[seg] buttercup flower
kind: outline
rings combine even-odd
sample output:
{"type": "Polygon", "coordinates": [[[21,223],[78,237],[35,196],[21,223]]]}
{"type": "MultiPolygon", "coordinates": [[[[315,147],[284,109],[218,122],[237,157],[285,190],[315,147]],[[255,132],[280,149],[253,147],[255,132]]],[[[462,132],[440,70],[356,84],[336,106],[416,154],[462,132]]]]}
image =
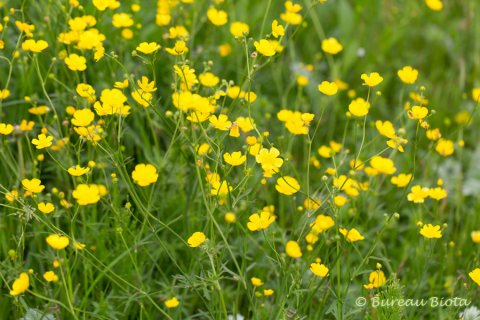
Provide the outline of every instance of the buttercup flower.
{"type": "Polygon", "coordinates": [[[83,71],[87,69],[86,60],[83,56],[80,56],[76,54],[70,54],[69,56],[65,58],[65,62],[68,68],[73,71],[83,71]]]}
{"type": "Polygon", "coordinates": [[[155,52],[161,48],[161,46],[155,42],[149,42],[151,43],[143,42],[136,47],[136,50],[140,52],[149,55],[147,54],[151,54],[155,52]]]}
{"type": "Polygon", "coordinates": [[[189,237],[188,241],[187,241],[190,247],[197,247],[204,243],[206,241],[206,237],[204,233],[202,232],[195,232],[189,237]]]}
{"type": "Polygon", "coordinates": [[[35,178],[30,180],[28,179],[23,179],[22,181],[22,185],[24,188],[26,190],[33,193],[39,193],[46,187],[43,185],[41,185],[41,180],[35,178]]]}
{"type": "Polygon", "coordinates": [[[46,202],[40,202],[37,207],[39,211],[40,211],[45,214],[48,214],[54,211],[55,210],[55,206],[51,203],[50,202],[44,203],[46,202]]]}
{"type": "Polygon", "coordinates": [[[302,255],[301,249],[297,242],[290,240],[292,241],[288,241],[286,245],[286,251],[287,255],[293,258],[300,258],[302,255]]]}
{"type": "Polygon", "coordinates": [[[349,110],[354,116],[361,117],[365,116],[368,112],[370,107],[370,103],[366,101],[362,98],[357,98],[351,102],[349,106],[349,110]]]}
{"type": "Polygon", "coordinates": [[[180,303],[178,299],[175,297],[165,300],[165,302],[164,303],[167,308],[169,308],[169,309],[178,307],[180,303]]]}
{"type": "Polygon", "coordinates": [[[345,238],[348,242],[353,242],[360,241],[365,239],[364,236],[361,235],[359,231],[354,228],[350,229],[350,230],[343,228],[342,228],[338,230],[340,231],[340,232],[345,238]]]}
{"type": "Polygon", "coordinates": [[[255,40],[254,45],[257,51],[261,53],[263,55],[269,57],[275,55],[276,51],[275,52],[275,48],[268,40],[262,39],[260,41],[256,41],[255,40]]]}
{"type": "Polygon", "coordinates": [[[238,152],[226,153],[223,156],[223,157],[226,163],[231,165],[232,166],[238,166],[242,164],[246,161],[246,156],[244,155],[242,155],[241,151],[236,151],[238,152]]]}
{"type": "Polygon", "coordinates": [[[401,81],[407,84],[413,84],[416,82],[418,75],[418,70],[414,69],[410,66],[406,66],[399,70],[398,70],[397,74],[401,81]]]}
{"type": "Polygon", "coordinates": [[[363,286],[367,289],[379,288],[380,287],[386,284],[386,278],[384,272],[380,270],[376,270],[376,271],[371,272],[369,276],[369,283],[363,286]]]}
{"type": "Polygon", "coordinates": [[[434,226],[431,224],[426,224],[421,228],[420,233],[423,237],[431,239],[432,238],[442,238],[441,227],[440,225],[436,225],[434,226]]]}
{"type": "Polygon", "coordinates": [[[29,278],[28,273],[24,272],[20,274],[20,276],[14,282],[12,286],[12,290],[10,291],[10,295],[12,296],[16,296],[21,294],[28,290],[29,286],[29,278]]]}
{"type": "Polygon", "coordinates": [[[373,72],[368,75],[364,73],[364,74],[361,75],[361,79],[364,80],[364,85],[366,85],[370,87],[374,87],[381,83],[383,81],[383,77],[378,73],[377,72],[373,72]]]}
{"type": "Polygon", "coordinates": [[[314,275],[318,277],[323,277],[321,278],[328,276],[329,272],[329,270],[325,265],[320,263],[321,262],[315,262],[310,265],[310,270],[314,275]]]}
{"type": "Polygon", "coordinates": [[[285,176],[277,179],[277,183],[275,187],[278,192],[287,195],[292,195],[299,191],[300,190],[300,186],[298,182],[295,178],[289,176],[285,176]]]}
{"type": "Polygon", "coordinates": [[[324,52],[334,55],[337,54],[343,50],[343,46],[340,43],[336,38],[331,37],[331,38],[324,39],[321,44],[321,47],[324,52]]]}
{"type": "Polygon", "coordinates": [[[480,268],[476,268],[476,269],[469,273],[470,278],[477,284],[480,286],[480,268]]]}
{"type": "Polygon", "coordinates": [[[36,146],[37,149],[43,149],[51,146],[52,144],[53,138],[52,136],[48,136],[44,134],[39,134],[36,139],[32,139],[32,144],[36,146]]]}
{"type": "Polygon", "coordinates": [[[69,245],[69,238],[63,235],[51,234],[53,235],[49,235],[46,239],[47,244],[51,247],[56,250],[61,250],[65,248],[69,245]]]}
{"type": "Polygon", "coordinates": [[[334,82],[323,81],[322,83],[318,85],[318,90],[322,93],[328,96],[330,96],[335,95],[338,91],[338,87],[336,83],[334,82]]]}
{"type": "Polygon", "coordinates": [[[138,185],[142,187],[145,187],[156,182],[158,179],[158,174],[157,170],[153,165],[149,164],[139,164],[135,166],[135,169],[132,173],[132,178],[134,182],[138,185]]]}
{"type": "Polygon", "coordinates": [[[58,277],[55,273],[54,271],[48,271],[44,273],[43,278],[48,282],[58,282],[59,278],[58,277]]]}

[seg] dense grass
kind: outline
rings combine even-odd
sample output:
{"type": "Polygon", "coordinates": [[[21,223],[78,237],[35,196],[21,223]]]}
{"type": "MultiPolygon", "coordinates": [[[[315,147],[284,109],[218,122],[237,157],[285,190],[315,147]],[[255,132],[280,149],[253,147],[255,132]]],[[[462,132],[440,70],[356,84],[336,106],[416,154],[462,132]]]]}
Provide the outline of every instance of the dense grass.
{"type": "Polygon", "coordinates": [[[3,1],[0,61],[0,89],[8,89],[11,95],[0,100],[0,123],[15,125],[13,132],[0,135],[0,319],[225,319],[229,316],[248,319],[457,319],[466,306],[375,308],[373,299],[437,299],[462,298],[479,307],[479,286],[468,273],[479,267],[479,241],[471,233],[480,229],[478,142],[480,136],[475,89],[480,87],[480,3],[474,0],[445,1],[442,11],[430,10],[423,0],[356,0],[300,1],[302,22],[295,26],[279,18],[286,10],[283,2],[274,1],[165,1],[171,7],[169,24],[156,24],[156,12],[164,1],[122,1],[120,8],[99,11],[91,0],[69,1],[3,1]],[[176,108],[172,94],[186,91],[182,73],[175,73],[174,65],[193,68],[197,77],[208,70],[221,79],[217,86],[189,85],[187,90],[208,98],[215,107],[210,114],[226,114],[233,123],[238,117],[252,117],[255,127],[232,137],[230,127],[219,131],[208,121],[193,124],[187,117],[192,114],[176,108]],[[60,34],[68,31],[71,18],[93,15],[103,39],[104,56],[96,62],[93,49],[80,49],[59,39],[60,34]],[[94,106],[104,90],[127,78],[129,85],[122,90],[131,109],[129,116],[99,115],[94,106]],[[269,178],[247,140],[248,135],[266,149],[278,148],[283,165],[269,178]],[[94,111],[99,142],[80,136],[70,107],[94,111]],[[305,125],[308,134],[293,134],[276,115],[283,109],[313,114],[315,119],[305,125]],[[273,39],[271,26],[274,18],[287,29],[279,40],[284,49],[271,57],[264,56],[253,44],[263,38],[273,39]],[[391,120],[398,136],[406,140],[403,153],[388,146],[376,127],[376,120],[391,120]],[[83,206],[72,193],[84,184],[104,185],[106,193],[98,200],[83,206]],[[183,25],[189,33],[186,53],[174,56],[167,52],[179,39],[169,39],[169,27],[183,25]],[[30,37],[16,26],[17,21],[34,24],[33,39],[46,41],[49,47],[38,53],[22,49],[22,43],[30,37]],[[273,205],[275,221],[261,232],[248,230],[249,217],[273,205]],[[156,82],[152,100],[144,108],[132,95],[143,75],[156,82]],[[422,204],[407,200],[415,185],[446,190],[447,196],[440,199],[426,198],[422,204]],[[152,164],[159,176],[143,187],[132,174],[137,164],[152,164]],[[318,241],[306,238],[319,214],[333,218],[334,226],[317,234],[318,241]],[[373,173],[371,160],[377,155],[393,161],[396,173],[373,173]],[[366,116],[347,115],[351,101],[359,96],[372,104],[366,116]],[[440,155],[437,141],[426,133],[438,127],[442,138],[452,142],[452,155],[440,155]],[[322,81],[342,80],[346,87],[329,97],[316,88],[322,81]],[[228,23],[216,27],[206,16],[211,5],[228,13],[228,23]],[[23,271],[29,274],[29,289],[18,295],[9,295],[13,283],[23,271]],[[291,196],[276,190],[277,182],[288,175],[300,183],[291,196]],[[406,66],[413,66],[420,74],[414,84],[402,83],[396,72],[406,66]],[[73,53],[86,57],[86,71],[72,71],[64,58],[73,53]],[[65,249],[55,250],[45,240],[51,234],[66,235],[70,243],[65,249]],[[344,46],[335,56],[322,50],[322,41],[333,36],[344,46]],[[88,83],[96,90],[96,99],[89,102],[75,91],[78,83],[88,83]],[[39,178],[46,189],[33,195],[24,189],[21,180],[39,178]],[[224,94],[235,83],[246,93],[256,92],[256,102],[224,94]],[[223,196],[213,193],[212,172],[233,188],[223,196]],[[134,26],[116,28],[111,22],[120,11],[132,15],[134,26]],[[241,150],[248,159],[238,167],[229,165],[223,154],[241,150]],[[419,234],[423,224],[439,225],[442,237],[433,240],[419,234]],[[247,37],[233,37],[228,27],[237,20],[250,26],[247,37]],[[361,74],[379,71],[384,81],[373,87],[365,86],[361,74]],[[32,142],[42,131],[53,138],[53,145],[38,150],[32,142]],[[136,49],[140,43],[155,41],[163,47],[154,54],[143,54],[136,49]],[[339,228],[357,229],[366,239],[348,243],[339,228]],[[329,270],[328,277],[315,276],[309,269],[318,257],[329,270]],[[195,232],[203,232],[208,240],[197,247],[190,247],[187,240],[195,232]],[[391,177],[403,173],[414,176],[401,189],[391,183],[391,177]],[[323,157],[317,150],[333,141],[342,145],[337,151],[323,157]],[[416,120],[408,116],[414,105],[428,108],[428,115],[416,120]],[[87,174],[75,178],[66,169],[76,165],[91,168],[87,174]],[[381,269],[387,279],[371,289],[364,288],[381,269]],[[297,259],[286,247],[288,241],[297,241],[303,254],[297,259]],[[38,209],[39,202],[51,202],[56,209],[47,215],[38,209]],[[32,131],[24,131],[18,126],[23,119],[36,122],[32,131]],[[47,114],[35,115],[28,111],[34,106],[49,106],[47,114]],[[43,278],[46,271],[54,271],[59,281],[48,282],[43,278]],[[221,56],[219,46],[228,43],[232,53],[221,56]],[[170,309],[165,301],[177,297],[179,305],[170,309]],[[228,224],[224,216],[234,212],[237,221],[228,224]],[[263,280],[263,286],[253,286],[252,276],[263,280]],[[203,143],[211,150],[207,154],[198,151],[203,143]],[[366,297],[366,306],[358,307],[357,300],[366,297]],[[338,195],[348,202],[340,206],[338,195]],[[134,32],[126,39],[125,28],[134,32]],[[138,13],[132,4],[140,4],[138,13]],[[16,189],[18,197],[10,199],[16,189]]]}

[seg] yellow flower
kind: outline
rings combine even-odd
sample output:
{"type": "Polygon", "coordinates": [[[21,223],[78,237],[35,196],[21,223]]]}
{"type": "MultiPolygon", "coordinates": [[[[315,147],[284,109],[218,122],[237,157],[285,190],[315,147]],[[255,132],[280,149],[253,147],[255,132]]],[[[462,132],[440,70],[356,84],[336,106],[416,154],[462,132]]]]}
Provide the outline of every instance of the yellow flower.
{"type": "Polygon", "coordinates": [[[416,185],[411,188],[410,192],[407,196],[408,201],[411,201],[415,203],[423,203],[425,199],[429,196],[429,188],[423,187],[420,186],[420,185],[416,185]]]}
{"type": "Polygon", "coordinates": [[[172,298],[167,300],[164,303],[167,308],[169,308],[169,309],[178,307],[180,303],[178,299],[175,297],[172,298]]]}
{"type": "Polygon", "coordinates": [[[384,272],[380,270],[376,270],[376,271],[371,272],[369,276],[369,283],[363,286],[367,289],[379,288],[380,287],[386,284],[386,278],[384,272]]]}
{"type": "Polygon", "coordinates": [[[11,190],[11,191],[6,193],[5,196],[6,200],[10,202],[12,202],[16,200],[17,199],[18,199],[19,194],[17,190],[11,190]]]}
{"type": "Polygon", "coordinates": [[[253,286],[258,287],[262,286],[264,283],[261,279],[256,277],[253,277],[250,279],[253,286]]]}
{"type": "Polygon", "coordinates": [[[335,82],[323,81],[322,83],[318,85],[318,90],[322,93],[328,96],[330,96],[335,95],[338,91],[338,87],[336,83],[335,82]]]}
{"type": "Polygon", "coordinates": [[[117,13],[112,16],[112,25],[117,28],[126,28],[131,27],[134,23],[134,22],[130,15],[126,13],[117,13]]]}
{"type": "Polygon", "coordinates": [[[155,42],[149,42],[151,43],[143,42],[136,47],[136,50],[144,54],[151,54],[155,52],[161,48],[161,46],[155,42]]]}
{"type": "Polygon", "coordinates": [[[275,187],[278,192],[287,195],[292,195],[296,193],[300,190],[300,186],[297,180],[294,178],[290,176],[285,176],[277,179],[277,183],[275,187]]]}
{"type": "Polygon", "coordinates": [[[329,216],[328,216],[321,214],[316,217],[315,221],[311,226],[312,230],[317,231],[315,232],[320,233],[334,226],[335,224],[334,220],[329,216]]]}
{"type": "Polygon", "coordinates": [[[224,114],[220,114],[218,117],[215,115],[210,116],[209,119],[210,123],[214,125],[215,128],[222,131],[226,131],[229,130],[232,125],[232,122],[228,120],[228,116],[224,114]]]}
{"type": "Polygon", "coordinates": [[[0,100],[3,100],[9,97],[10,95],[10,90],[6,89],[1,89],[0,92],[0,100]]]}
{"type": "Polygon", "coordinates": [[[90,103],[94,103],[96,101],[95,90],[91,85],[85,83],[81,83],[77,85],[76,90],[77,94],[81,97],[85,99],[90,103]]]}
{"type": "Polygon", "coordinates": [[[46,41],[42,40],[34,41],[36,40],[29,39],[27,40],[25,40],[22,44],[22,50],[26,51],[30,51],[36,53],[38,53],[44,50],[48,47],[48,43],[46,41]]]}
{"type": "Polygon", "coordinates": [[[232,22],[230,26],[230,31],[234,37],[240,37],[238,38],[245,37],[249,32],[249,25],[243,22],[232,22]]]}
{"type": "Polygon", "coordinates": [[[212,7],[210,8],[209,8],[207,12],[207,16],[210,22],[213,24],[217,26],[221,26],[227,23],[228,21],[228,16],[226,12],[222,10],[218,10],[212,7]]]}
{"type": "Polygon", "coordinates": [[[40,202],[37,207],[39,211],[40,211],[45,214],[48,214],[54,211],[55,210],[55,206],[51,203],[50,202],[44,203],[46,202],[40,202]]]}
{"type": "Polygon", "coordinates": [[[107,8],[114,9],[116,6],[116,0],[93,0],[93,4],[99,11],[103,11],[107,9],[107,8]]]}
{"type": "Polygon", "coordinates": [[[428,114],[428,110],[426,107],[418,106],[414,106],[408,111],[407,115],[408,115],[410,119],[416,119],[421,120],[425,118],[428,114]]]}
{"type": "Polygon", "coordinates": [[[276,51],[275,48],[270,41],[263,39],[259,40],[261,41],[256,41],[255,40],[254,45],[257,51],[261,53],[263,55],[269,57],[275,55],[276,51]]]}
{"type": "Polygon", "coordinates": [[[340,233],[344,236],[347,241],[352,243],[353,242],[360,241],[365,239],[359,232],[359,231],[354,228],[348,230],[344,228],[340,228],[342,229],[339,229],[340,233]]]}
{"type": "Polygon", "coordinates": [[[441,0],[425,0],[425,4],[426,4],[428,8],[434,11],[441,11],[443,8],[443,4],[441,0]]]}
{"type": "Polygon", "coordinates": [[[329,270],[325,265],[318,262],[314,263],[313,262],[310,266],[310,270],[315,276],[322,277],[322,278],[328,276],[329,270]]]}
{"type": "Polygon", "coordinates": [[[412,180],[412,174],[405,174],[401,173],[401,174],[392,177],[390,181],[393,184],[400,188],[406,187],[410,182],[412,180]]]}
{"type": "Polygon", "coordinates": [[[343,47],[339,41],[335,38],[331,37],[331,38],[324,39],[321,44],[321,47],[324,52],[334,55],[337,54],[343,50],[343,47]]]}
{"type": "Polygon", "coordinates": [[[167,48],[165,49],[167,52],[168,53],[175,56],[181,55],[188,52],[188,48],[186,45],[185,41],[181,40],[177,41],[176,40],[174,47],[172,48],[167,48]]]}
{"type": "Polygon", "coordinates": [[[39,134],[37,137],[37,139],[32,139],[32,144],[36,146],[37,149],[43,149],[51,146],[52,144],[53,137],[51,136],[47,136],[44,134],[39,134]]]}
{"type": "Polygon", "coordinates": [[[236,217],[235,213],[231,212],[229,212],[225,214],[224,218],[227,223],[231,224],[235,222],[236,222],[236,217]]]}
{"type": "Polygon", "coordinates": [[[153,165],[149,164],[137,164],[135,167],[134,171],[132,173],[132,177],[135,183],[140,186],[145,187],[156,182],[158,179],[158,174],[157,170],[153,165]]]}
{"type": "Polygon", "coordinates": [[[475,230],[477,231],[472,231],[471,234],[471,238],[474,243],[480,243],[480,230],[475,230]]]}
{"type": "Polygon", "coordinates": [[[380,156],[374,156],[370,161],[370,165],[376,170],[380,173],[387,174],[393,174],[396,170],[394,163],[391,159],[382,157],[380,156]]]}
{"type": "Polygon", "coordinates": [[[429,191],[429,197],[436,200],[440,200],[446,197],[447,195],[447,191],[444,189],[440,187],[436,187],[434,188],[430,188],[429,191]]]}
{"type": "MultiPolygon", "coordinates": [[[[472,99],[476,102],[480,102],[480,88],[473,88],[472,91],[472,99]]],[[[0,101],[1,99],[1,93],[0,95],[0,101]]]]}
{"type": "Polygon", "coordinates": [[[223,156],[224,159],[226,163],[230,164],[232,166],[238,166],[242,164],[246,161],[246,155],[242,155],[242,152],[240,151],[236,151],[238,152],[229,153],[225,153],[223,156]]]}
{"type": "Polygon", "coordinates": [[[153,97],[152,93],[148,92],[145,92],[145,91],[141,89],[138,89],[132,92],[132,98],[138,103],[142,106],[146,108],[147,107],[149,107],[152,102],[153,97]]]}
{"type": "Polygon", "coordinates": [[[213,87],[215,86],[219,83],[220,79],[212,73],[210,72],[206,72],[199,75],[199,79],[201,84],[206,87],[213,87]]]}
{"type": "Polygon", "coordinates": [[[280,152],[279,150],[274,147],[270,148],[271,149],[262,148],[256,156],[256,162],[260,164],[261,164],[263,170],[269,172],[277,173],[279,168],[283,165],[283,159],[279,158],[280,152]]]}
{"type": "Polygon", "coordinates": [[[276,217],[268,211],[267,210],[263,210],[260,214],[256,213],[251,215],[250,214],[249,221],[247,224],[247,228],[251,231],[259,231],[267,228],[275,221],[276,217]]]}
{"type": "Polygon", "coordinates": [[[72,124],[79,127],[85,127],[90,125],[94,119],[95,115],[90,109],[87,108],[79,110],[76,110],[73,115],[72,124]]]}
{"type": "Polygon", "coordinates": [[[69,241],[68,237],[64,236],[65,235],[51,234],[46,239],[47,244],[51,247],[56,250],[61,250],[65,248],[69,245],[69,241]]]}
{"type": "Polygon", "coordinates": [[[470,278],[476,283],[480,286],[480,268],[476,268],[476,269],[469,273],[470,278]]]}
{"type": "Polygon", "coordinates": [[[12,133],[14,129],[14,127],[10,124],[0,123],[0,134],[4,135],[8,135],[12,133]]]}
{"type": "Polygon", "coordinates": [[[370,87],[374,87],[381,83],[383,81],[383,77],[381,77],[379,73],[375,72],[373,72],[368,75],[364,73],[364,74],[361,75],[361,79],[364,80],[364,85],[366,85],[370,87]]]}
{"type": "Polygon", "coordinates": [[[291,240],[287,242],[286,247],[286,251],[287,255],[293,258],[300,258],[302,255],[301,249],[299,245],[296,241],[291,240]]]}
{"type": "Polygon", "coordinates": [[[65,62],[68,68],[73,71],[83,71],[87,69],[86,61],[85,57],[77,55],[78,54],[70,54],[69,56],[65,58],[65,62]]]}
{"type": "Polygon", "coordinates": [[[22,185],[24,188],[26,190],[33,193],[39,193],[46,187],[43,185],[41,185],[41,180],[35,178],[30,180],[28,179],[23,179],[22,181],[22,185]]]}
{"type": "Polygon", "coordinates": [[[80,251],[84,249],[87,246],[83,243],[75,241],[73,244],[73,246],[76,250],[80,250],[80,251]]]}
{"type": "Polygon", "coordinates": [[[188,241],[187,241],[190,247],[197,247],[199,246],[206,241],[206,237],[204,233],[202,232],[194,232],[188,239],[188,241]]]}
{"type": "Polygon", "coordinates": [[[76,188],[72,193],[73,198],[75,198],[78,204],[81,205],[86,205],[93,204],[97,203],[100,199],[100,190],[98,186],[93,184],[88,185],[86,184],[79,184],[76,188]]]}
{"type": "Polygon", "coordinates": [[[78,177],[83,175],[89,172],[90,170],[90,168],[86,167],[82,167],[79,165],[75,166],[70,167],[67,171],[72,176],[78,177]]]}
{"type": "Polygon", "coordinates": [[[440,225],[436,225],[434,226],[431,224],[427,224],[423,226],[420,231],[420,234],[426,238],[442,238],[441,227],[440,225]]]}
{"type": "Polygon", "coordinates": [[[282,24],[281,26],[276,19],[272,21],[272,25],[271,26],[272,30],[272,34],[275,38],[282,37],[285,35],[285,30],[282,24]]]}
{"type": "Polygon", "coordinates": [[[452,155],[454,152],[454,145],[453,141],[441,138],[442,139],[439,139],[436,145],[435,150],[441,155],[445,157],[452,155]]]}
{"type": "Polygon", "coordinates": [[[354,100],[349,104],[349,110],[354,116],[361,117],[362,117],[369,113],[370,103],[366,101],[362,98],[358,98],[354,100]]]}
{"type": "Polygon", "coordinates": [[[54,271],[48,271],[44,273],[43,278],[48,282],[57,282],[59,279],[57,275],[56,275],[54,271]]]}
{"type": "Polygon", "coordinates": [[[233,188],[232,187],[228,185],[227,181],[215,181],[211,184],[212,188],[210,192],[212,194],[210,195],[215,195],[221,197],[228,195],[229,192],[233,190],[233,188]]]}
{"type": "Polygon", "coordinates": [[[399,70],[398,70],[397,74],[401,81],[407,84],[414,84],[416,81],[418,77],[418,70],[415,69],[410,66],[406,66],[399,70]]]}
{"type": "Polygon", "coordinates": [[[391,139],[395,137],[396,133],[392,123],[390,121],[386,121],[382,122],[381,120],[377,120],[375,124],[376,128],[380,134],[386,137],[391,139]]]}
{"type": "Polygon", "coordinates": [[[13,296],[19,295],[23,293],[28,290],[29,286],[29,278],[28,273],[24,272],[20,274],[20,276],[14,282],[12,286],[12,290],[10,291],[10,295],[13,296]]]}
{"type": "Polygon", "coordinates": [[[266,296],[270,296],[274,294],[274,290],[272,289],[264,289],[263,294],[266,296]]]}

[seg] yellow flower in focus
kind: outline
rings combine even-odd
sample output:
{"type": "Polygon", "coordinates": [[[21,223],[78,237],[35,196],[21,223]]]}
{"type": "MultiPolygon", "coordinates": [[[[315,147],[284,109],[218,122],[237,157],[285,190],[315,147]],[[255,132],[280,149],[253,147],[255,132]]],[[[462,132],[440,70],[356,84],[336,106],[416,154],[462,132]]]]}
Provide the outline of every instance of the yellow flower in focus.
{"type": "Polygon", "coordinates": [[[431,224],[426,224],[425,226],[424,224],[420,231],[420,234],[426,238],[430,238],[428,239],[435,238],[442,238],[441,227],[440,225],[436,225],[434,226],[431,224]]]}
{"type": "Polygon", "coordinates": [[[215,115],[210,116],[209,119],[210,123],[213,124],[216,129],[223,131],[228,131],[232,125],[232,122],[228,120],[228,116],[224,114],[220,114],[218,117],[215,115]]]}
{"type": "Polygon", "coordinates": [[[247,228],[251,231],[258,231],[263,230],[267,228],[275,221],[276,217],[268,211],[264,210],[259,213],[257,213],[250,215],[249,220],[247,224],[247,228]]]}
{"type": "Polygon", "coordinates": [[[376,72],[373,72],[368,75],[366,74],[365,73],[361,75],[361,79],[364,80],[364,85],[366,85],[370,87],[374,87],[381,83],[383,81],[383,77],[380,74],[376,72]]]}
{"type": "Polygon", "coordinates": [[[40,211],[45,214],[48,214],[54,211],[55,210],[55,206],[51,203],[50,202],[44,203],[46,202],[40,202],[37,207],[39,211],[40,211]]]}
{"type": "Polygon", "coordinates": [[[221,26],[227,23],[228,21],[228,16],[226,12],[222,10],[218,10],[212,7],[210,8],[209,8],[207,12],[207,16],[209,21],[216,26],[221,26]]]}
{"type": "Polygon", "coordinates": [[[89,172],[90,170],[90,168],[86,167],[82,167],[79,165],[75,166],[70,167],[67,171],[72,176],[78,177],[83,175],[89,172]]]}
{"type": "Polygon", "coordinates": [[[331,37],[323,40],[322,39],[321,47],[323,51],[327,53],[332,55],[336,55],[337,54],[343,50],[343,46],[341,44],[336,38],[331,37]]]}
{"type": "Polygon", "coordinates": [[[226,163],[231,165],[232,166],[238,166],[242,164],[246,161],[246,155],[242,155],[242,152],[240,151],[236,151],[238,152],[226,153],[223,156],[223,157],[226,163]]]}
{"type": "Polygon", "coordinates": [[[46,239],[47,244],[51,247],[56,250],[61,250],[65,248],[69,245],[69,241],[68,237],[64,236],[65,235],[51,234],[46,239]]]}
{"type": "Polygon", "coordinates": [[[206,241],[206,237],[204,233],[202,232],[195,232],[188,238],[187,243],[188,243],[190,247],[197,247],[204,243],[206,241]]]}
{"type": "Polygon", "coordinates": [[[254,45],[257,51],[261,53],[263,55],[269,57],[275,55],[276,51],[275,48],[270,41],[263,39],[259,40],[261,41],[256,41],[255,40],[254,45]]]}
{"type": "Polygon", "coordinates": [[[340,233],[344,236],[348,243],[349,242],[353,242],[360,241],[365,239],[360,233],[359,231],[354,228],[348,230],[344,228],[340,228],[342,229],[339,229],[340,233]]]}
{"type": "Polygon", "coordinates": [[[85,57],[77,55],[78,54],[70,54],[69,56],[65,58],[65,62],[68,68],[73,71],[83,71],[87,69],[86,61],[85,57]]]}
{"type": "Polygon", "coordinates": [[[335,224],[334,220],[330,216],[326,216],[326,215],[321,214],[316,217],[316,218],[314,222],[311,226],[312,230],[318,233],[321,233],[326,230],[334,226],[335,224]]]}
{"type": "Polygon", "coordinates": [[[335,95],[338,91],[338,87],[336,83],[335,82],[323,81],[322,83],[318,85],[318,90],[322,93],[328,96],[330,96],[335,95]]]}
{"type": "Polygon", "coordinates": [[[315,276],[322,277],[322,278],[328,276],[329,270],[325,265],[318,262],[317,262],[310,264],[310,270],[315,276]]]}
{"type": "Polygon", "coordinates": [[[78,204],[83,206],[86,205],[93,204],[97,203],[100,199],[100,190],[98,186],[93,184],[88,185],[86,184],[79,184],[76,188],[72,193],[73,198],[75,198],[78,204]]]}
{"type": "Polygon", "coordinates": [[[428,110],[426,107],[418,106],[413,106],[407,113],[410,119],[416,119],[421,120],[425,118],[428,114],[428,110]]]}
{"type": "Polygon", "coordinates": [[[277,173],[279,168],[283,165],[283,160],[284,159],[280,158],[279,159],[280,151],[274,147],[273,147],[269,149],[263,148],[261,149],[256,156],[256,162],[260,164],[261,164],[263,170],[266,171],[270,172],[277,173]]]}
{"type": "Polygon", "coordinates": [[[287,255],[293,258],[300,258],[302,255],[301,249],[299,245],[296,241],[291,240],[287,242],[286,247],[286,251],[287,255]]]}
{"type": "Polygon", "coordinates": [[[429,188],[423,187],[420,186],[420,185],[416,185],[411,188],[410,192],[407,196],[408,201],[410,201],[416,203],[424,203],[424,201],[429,195],[429,188]]]}
{"type": "Polygon", "coordinates": [[[22,185],[24,188],[26,190],[33,193],[39,193],[46,187],[43,185],[41,185],[41,180],[35,178],[30,180],[28,179],[23,179],[22,181],[22,185]]]}
{"type": "Polygon", "coordinates": [[[44,134],[39,134],[37,137],[37,139],[32,139],[32,144],[36,146],[36,149],[43,149],[51,146],[52,145],[53,137],[51,136],[47,136],[44,134]]]}
{"type": "Polygon", "coordinates": [[[278,192],[287,195],[292,195],[296,193],[300,190],[300,186],[298,182],[295,178],[289,176],[285,176],[277,179],[277,183],[275,187],[278,192]]]}
{"type": "Polygon", "coordinates": [[[358,117],[362,117],[369,113],[370,103],[366,101],[362,98],[358,98],[354,100],[349,104],[349,110],[351,114],[358,117]]]}
{"type": "Polygon", "coordinates": [[[28,273],[24,272],[20,274],[20,275],[14,282],[12,285],[12,290],[10,291],[10,295],[12,296],[16,296],[21,294],[28,290],[29,286],[29,278],[28,273]]]}
{"type": "Polygon", "coordinates": [[[145,187],[156,182],[158,179],[158,174],[157,170],[153,165],[149,164],[137,164],[135,167],[134,171],[132,173],[132,178],[134,182],[138,185],[142,187],[145,187]]]}
{"type": "Polygon", "coordinates": [[[136,50],[144,54],[151,54],[155,52],[161,48],[161,47],[158,43],[154,42],[146,43],[148,42],[141,42],[136,48],[136,50]]]}
{"type": "Polygon", "coordinates": [[[264,283],[261,279],[256,277],[253,277],[250,279],[253,286],[258,287],[262,286],[264,283]]]}
{"type": "Polygon", "coordinates": [[[398,70],[397,74],[401,81],[407,84],[414,84],[416,81],[418,77],[418,70],[415,69],[410,66],[406,66],[399,70],[398,70]]]}
{"type": "Polygon", "coordinates": [[[232,191],[233,189],[232,187],[228,185],[227,181],[215,181],[211,184],[212,188],[210,192],[212,194],[210,195],[215,195],[221,197],[228,195],[228,193],[232,191]]]}
{"type": "Polygon", "coordinates": [[[180,303],[178,299],[175,297],[172,298],[167,300],[166,299],[164,303],[166,307],[170,309],[178,307],[180,303]]]}
{"type": "Polygon", "coordinates": [[[376,271],[371,272],[369,276],[369,283],[363,286],[367,289],[379,288],[384,285],[385,285],[386,281],[386,278],[384,272],[380,270],[376,270],[376,271]]]}
{"type": "Polygon", "coordinates": [[[469,273],[470,278],[476,283],[480,286],[480,268],[476,268],[476,269],[469,273]]]}
{"type": "Polygon", "coordinates": [[[76,110],[73,115],[73,119],[71,120],[72,124],[78,127],[85,127],[90,125],[94,119],[95,115],[90,109],[87,108],[79,110],[76,110]]]}
{"type": "Polygon", "coordinates": [[[58,282],[59,278],[58,277],[55,273],[56,272],[50,271],[48,271],[44,273],[43,278],[48,282],[58,282]]]}

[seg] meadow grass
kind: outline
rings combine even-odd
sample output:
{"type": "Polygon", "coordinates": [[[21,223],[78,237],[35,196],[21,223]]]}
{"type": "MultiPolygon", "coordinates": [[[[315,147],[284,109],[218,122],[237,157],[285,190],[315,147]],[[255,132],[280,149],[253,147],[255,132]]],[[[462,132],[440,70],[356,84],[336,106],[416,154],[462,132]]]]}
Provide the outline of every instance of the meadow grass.
{"type": "Polygon", "coordinates": [[[480,102],[480,3],[474,0],[359,0],[297,1],[103,0],[10,0],[1,2],[0,88],[0,319],[480,319],[480,264],[480,192],[478,106],[480,102]],[[404,300],[428,300],[428,306],[399,305],[404,300]],[[376,301],[393,301],[393,306],[375,305],[376,301]]]}

